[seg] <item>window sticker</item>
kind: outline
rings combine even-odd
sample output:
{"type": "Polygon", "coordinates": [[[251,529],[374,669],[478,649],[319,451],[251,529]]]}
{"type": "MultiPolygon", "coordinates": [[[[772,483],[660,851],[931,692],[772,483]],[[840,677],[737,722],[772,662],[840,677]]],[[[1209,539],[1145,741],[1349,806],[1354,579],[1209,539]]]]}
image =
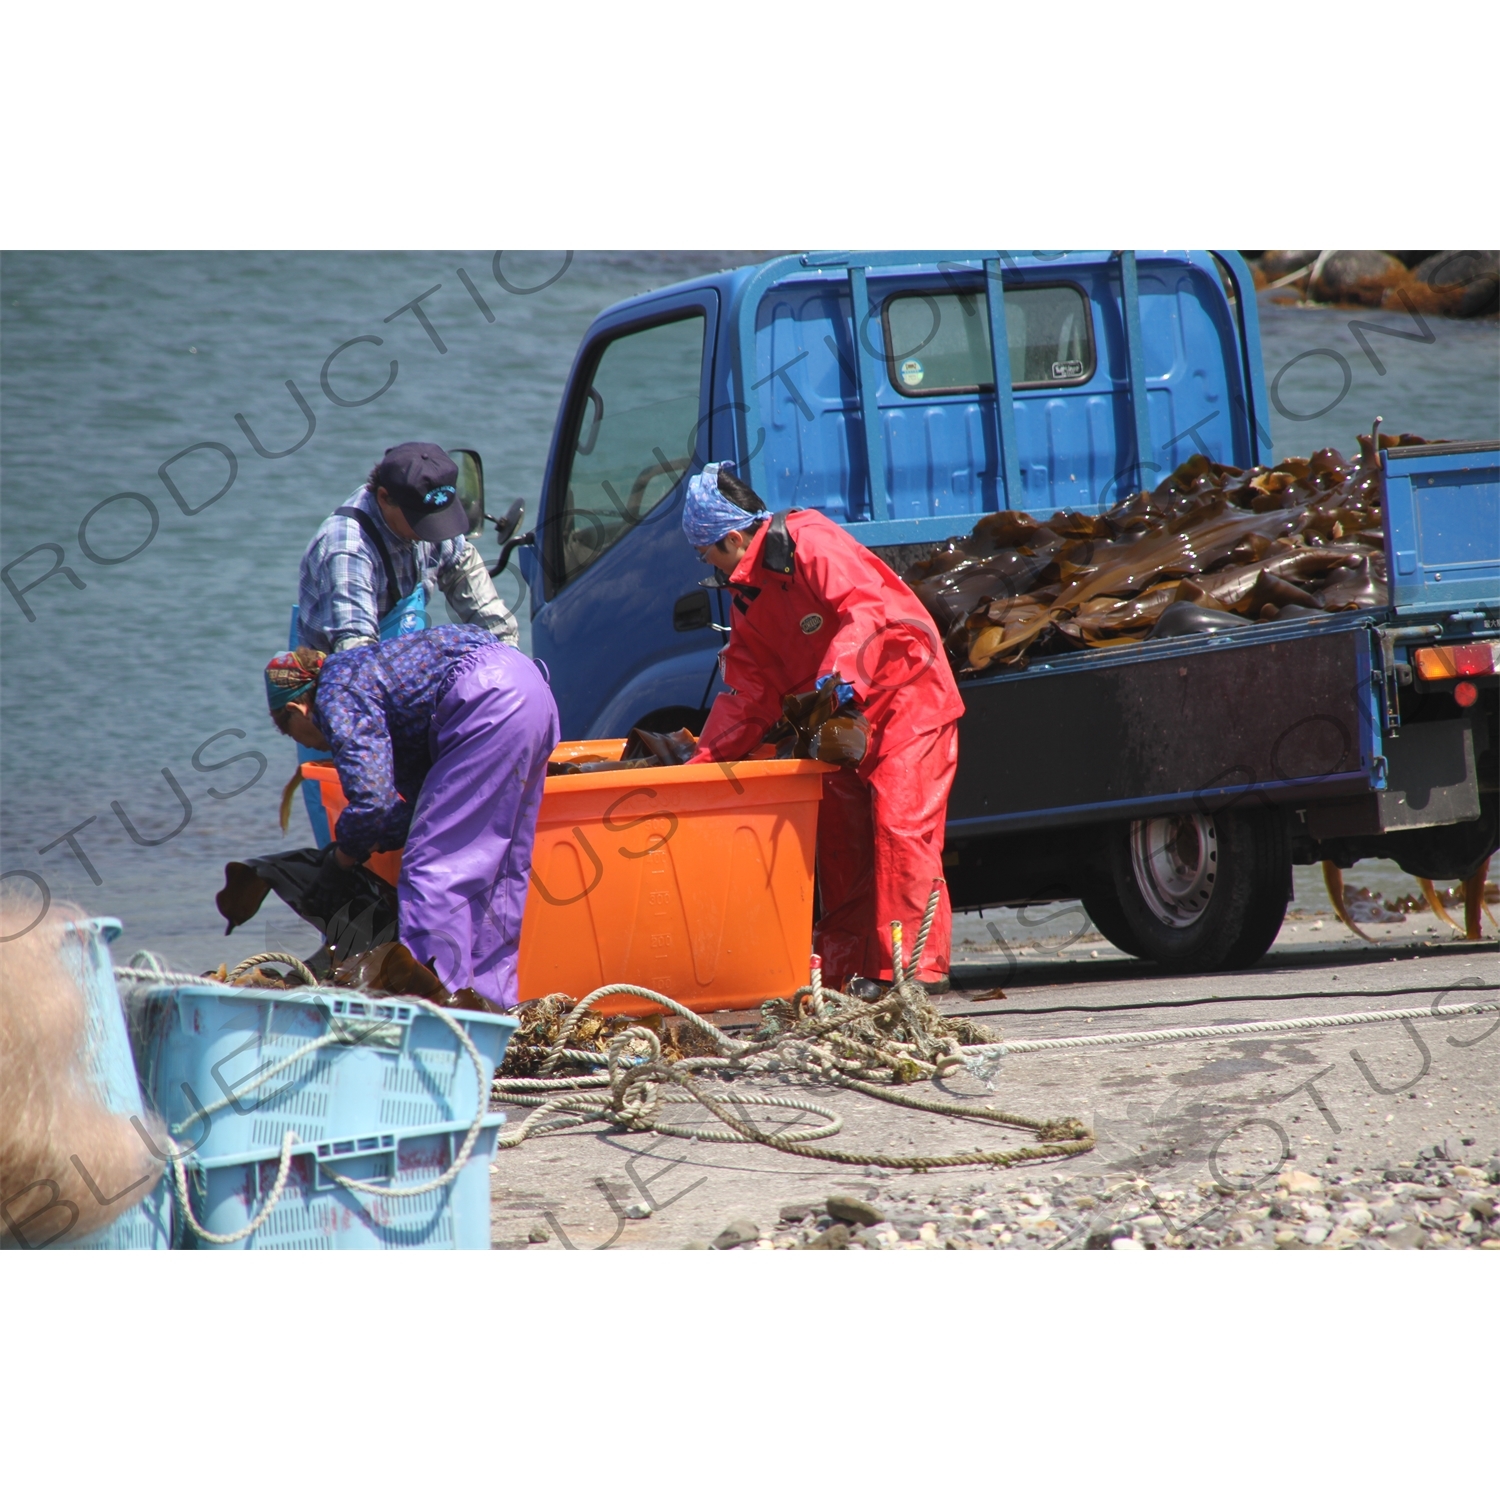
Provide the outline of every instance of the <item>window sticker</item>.
{"type": "Polygon", "coordinates": [[[906,359],[900,366],[901,381],[907,386],[914,387],[918,386],[922,383],[925,373],[922,363],[918,359],[906,359]]]}
{"type": "Polygon", "coordinates": [[[1082,360],[1074,359],[1054,361],[1051,366],[1051,374],[1053,379],[1073,379],[1083,376],[1085,367],[1082,360]]]}

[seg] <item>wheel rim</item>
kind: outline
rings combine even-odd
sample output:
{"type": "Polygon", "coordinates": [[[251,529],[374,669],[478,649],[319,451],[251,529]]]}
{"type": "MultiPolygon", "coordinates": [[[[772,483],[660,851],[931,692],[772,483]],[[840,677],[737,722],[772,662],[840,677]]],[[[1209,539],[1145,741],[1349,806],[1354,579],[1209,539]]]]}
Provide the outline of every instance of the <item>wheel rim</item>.
{"type": "Polygon", "coordinates": [[[1212,897],[1217,870],[1217,836],[1213,818],[1197,814],[1137,820],[1131,828],[1131,858],[1136,887],[1153,915],[1166,926],[1185,929],[1199,920],[1212,897]]]}

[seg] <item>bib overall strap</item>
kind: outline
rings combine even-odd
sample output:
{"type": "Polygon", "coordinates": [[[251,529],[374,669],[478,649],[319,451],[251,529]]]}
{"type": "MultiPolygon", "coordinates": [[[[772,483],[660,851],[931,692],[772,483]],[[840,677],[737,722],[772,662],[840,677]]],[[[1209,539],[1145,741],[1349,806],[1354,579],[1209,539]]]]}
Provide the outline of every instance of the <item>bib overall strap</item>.
{"type": "Polygon", "coordinates": [[[385,541],[373,518],[367,513],[353,506],[341,506],[333,513],[354,520],[379,554],[384,571],[385,585],[380,612],[382,617],[388,615],[397,603],[397,585],[391,557],[385,541]]]}
{"type": "Polygon", "coordinates": [[[761,563],[767,570],[783,575],[791,575],[794,571],[796,544],[787,527],[788,512],[779,512],[772,519],[761,555],[761,563]]]}

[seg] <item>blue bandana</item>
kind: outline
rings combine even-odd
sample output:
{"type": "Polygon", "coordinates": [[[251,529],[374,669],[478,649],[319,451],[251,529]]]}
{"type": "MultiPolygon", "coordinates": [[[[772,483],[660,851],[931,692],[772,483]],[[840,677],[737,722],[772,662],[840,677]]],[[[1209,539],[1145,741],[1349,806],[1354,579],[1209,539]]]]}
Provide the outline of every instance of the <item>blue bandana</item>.
{"type": "Polygon", "coordinates": [[[719,543],[730,531],[747,529],[755,517],[722,495],[717,484],[719,470],[726,469],[733,473],[735,466],[731,460],[709,464],[688,481],[682,515],[682,529],[692,547],[700,549],[719,543]]]}

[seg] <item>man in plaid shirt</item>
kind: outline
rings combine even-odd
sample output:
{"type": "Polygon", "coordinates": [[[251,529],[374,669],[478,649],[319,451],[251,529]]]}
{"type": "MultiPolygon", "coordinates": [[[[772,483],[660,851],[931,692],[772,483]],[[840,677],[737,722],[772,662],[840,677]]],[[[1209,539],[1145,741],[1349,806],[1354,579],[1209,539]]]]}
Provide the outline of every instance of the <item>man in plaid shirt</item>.
{"type": "Polygon", "coordinates": [[[403,632],[403,613],[430,602],[435,588],[441,589],[459,622],[477,625],[508,645],[518,644],[518,622],[500,600],[478,550],[466,540],[467,518],[456,494],[457,465],[440,446],[428,443],[407,443],[388,449],[363,486],[320,527],[303,557],[299,582],[299,636],[302,644],[330,654],[403,632]],[[420,585],[422,600],[410,600],[420,585]]]}

